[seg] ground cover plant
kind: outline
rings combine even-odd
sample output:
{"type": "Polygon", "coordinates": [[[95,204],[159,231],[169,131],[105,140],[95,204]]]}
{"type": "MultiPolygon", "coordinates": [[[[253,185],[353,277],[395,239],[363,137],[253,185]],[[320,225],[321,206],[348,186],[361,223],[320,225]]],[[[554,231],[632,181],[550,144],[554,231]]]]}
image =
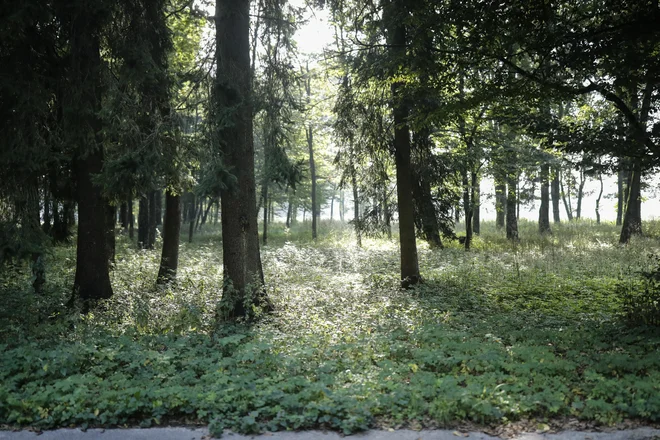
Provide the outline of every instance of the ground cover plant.
{"type": "Polygon", "coordinates": [[[321,223],[324,233],[315,244],[302,231],[273,224],[269,244],[262,251],[268,291],[276,310],[250,326],[215,320],[222,292],[221,236],[210,226],[191,243],[182,244],[178,284],[155,288],[153,284],[158,268],[158,251],[134,250],[125,239],[120,239],[112,279],[115,295],[88,314],[71,313],[64,306],[70,295],[75,249],[65,246],[55,248],[45,260],[51,274],[40,296],[32,294],[28,270],[19,265],[3,275],[0,320],[0,424],[44,429],[65,426],[155,425],[167,423],[208,424],[216,435],[226,428],[247,433],[271,430],[326,428],[351,433],[371,427],[454,426],[467,422],[492,426],[530,419],[543,423],[568,417],[611,426],[628,418],[651,424],[660,420],[660,334],[652,326],[640,325],[626,298],[646,290],[639,272],[656,270],[657,238],[637,237],[627,246],[618,245],[617,227],[608,224],[596,225],[586,221],[554,226],[554,235],[537,236],[534,223],[520,223],[520,242],[510,242],[491,224],[485,223],[468,253],[456,241],[443,249],[420,248],[420,263],[425,282],[407,291],[399,287],[397,240],[365,239],[363,248],[356,247],[349,227],[321,223]]]}

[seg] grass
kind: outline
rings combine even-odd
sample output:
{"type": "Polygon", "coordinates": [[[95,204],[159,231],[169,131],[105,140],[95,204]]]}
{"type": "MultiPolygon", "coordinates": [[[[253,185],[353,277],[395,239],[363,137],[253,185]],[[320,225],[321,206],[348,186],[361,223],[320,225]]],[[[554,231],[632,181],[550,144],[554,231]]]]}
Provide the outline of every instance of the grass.
{"type": "Polygon", "coordinates": [[[398,289],[398,254],[395,240],[365,239],[363,248],[354,247],[350,227],[322,222],[320,242],[313,243],[306,224],[286,231],[282,225],[271,226],[270,244],[262,249],[268,291],[278,310],[252,327],[218,325],[213,319],[221,294],[221,249],[218,232],[211,227],[190,243],[182,243],[179,284],[163,289],[154,288],[159,252],[136,251],[125,239],[120,240],[117,264],[112,276],[116,296],[93,313],[83,316],[66,314],[64,307],[73,279],[74,251],[71,247],[56,248],[48,259],[49,277],[44,297],[31,295],[28,276],[20,267],[2,277],[2,296],[7,307],[0,312],[0,424],[46,428],[71,425],[94,426],[208,423],[215,434],[226,428],[248,433],[269,430],[327,428],[349,433],[375,426],[454,426],[467,422],[501,425],[527,419],[548,422],[568,417],[609,425],[629,419],[658,423],[660,416],[660,334],[652,328],[630,325],[624,320],[622,291],[638,285],[636,272],[654,263],[648,256],[659,252],[656,238],[641,238],[624,247],[618,246],[616,226],[575,223],[554,227],[554,236],[538,236],[534,223],[521,223],[521,241],[513,246],[492,224],[485,224],[470,253],[449,242],[445,250],[431,250],[420,242],[420,267],[426,283],[410,291],[398,289]]]}

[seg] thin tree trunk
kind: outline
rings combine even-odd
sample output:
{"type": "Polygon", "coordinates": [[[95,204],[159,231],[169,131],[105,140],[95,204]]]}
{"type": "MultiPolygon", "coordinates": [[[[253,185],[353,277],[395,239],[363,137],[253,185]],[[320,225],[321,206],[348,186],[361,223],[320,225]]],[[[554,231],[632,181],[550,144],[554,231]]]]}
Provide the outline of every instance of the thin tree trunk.
{"type": "Polygon", "coordinates": [[[472,217],[471,206],[472,204],[470,196],[470,182],[468,174],[470,173],[465,168],[462,172],[463,198],[463,202],[465,214],[465,227],[466,233],[464,242],[464,246],[466,251],[470,249],[472,237],[472,217]]]}
{"type": "Polygon", "coordinates": [[[236,183],[230,187],[222,190],[221,199],[221,215],[223,235],[223,270],[225,285],[222,302],[222,314],[229,319],[251,315],[253,305],[267,312],[273,308],[264,288],[264,279],[260,256],[256,204],[256,188],[254,170],[254,153],[252,120],[249,29],[250,0],[217,0],[215,17],[217,74],[216,79],[216,113],[226,113],[231,108],[231,124],[224,123],[217,128],[226,166],[235,173],[236,183]]]}
{"type": "MultiPolygon", "coordinates": [[[[312,237],[315,241],[317,238],[317,208],[316,192],[317,188],[315,163],[314,159],[313,138],[313,133],[311,123],[306,130],[308,147],[311,182],[311,199],[312,207],[311,211],[312,215],[312,237]]],[[[309,88],[308,93],[309,95],[309,88]]]]}
{"type": "Polygon", "coordinates": [[[584,172],[581,168],[579,172],[580,174],[580,180],[578,188],[577,197],[576,219],[581,219],[582,204],[584,192],[584,188],[586,181],[586,179],[584,175],[584,172]]]}
{"type": "Polygon", "coordinates": [[[507,176],[507,180],[506,184],[508,191],[507,191],[506,214],[506,233],[507,239],[517,241],[519,237],[518,234],[518,219],[516,211],[518,198],[517,191],[518,177],[513,173],[509,173],[507,176]]]}
{"type": "Polygon", "coordinates": [[[148,234],[147,249],[154,249],[155,245],[156,237],[157,222],[156,209],[156,197],[157,191],[154,190],[149,192],[148,205],[148,234]]]}
{"type": "Polygon", "coordinates": [[[156,283],[159,284],[165,284],[175,280],[177,272],[180,236],[181,220],[181,196],[168,189],[165,194],[165,216],[163,228],[163,244],[160,265],[156,283]]]}
{"type": "Polygon", "coordinates": [[[130,198],[129,196],[128,207],[129,229],[129,237],[131,241],[134,239],[134,228],[135,222],[133,206],[133,200],[132,195],[130,198]]]}
{"type": "Polygon", "coordinates": [[[541,188],[541,201],[539,213],[539,220],[538,225],[540,234],[550,234],[551,232],[549,212],[550,198],[550,184],[549,182],[550,166],[547,162],[541,164],[540,172],[541,188]]]}
{"type": "Polygon", "coordinates": [[[43,222],[42,229],[46,234],[50,234],[51,230],[51,200],[49,186],[46,178],[43,188],[44,197],[43,198],[43,222]]]}
{"type": "Polygon", "coordinates": [[[340,222],[344,223],[345,207],[345,195],[343,190],[341,190],[340,193],[339,210],[340,222]]]}
{"type": "Polygon", "coordinates": [[[290,197],[289,199],[287,211],[287,215],[286,222],[285,224],[287,229],[290,228],[291,224],[293,207],[293,204],[290,197]]]}
{"type": "Polygon", "coordinates": [[[604,185],[602,173],[599,172],[598,179],[599,177],[600,188],[598,196],[596,200],[596,206],[595,211],[597,220],[597,224],[601,224],[600,204],[604,190],[604,185]]]}
{"type": "Polygon", "coordinates": [[[122,202],[120,205],[119,214],[121,227],[123,231],[127,231],[129,222],[128,215],[128,207],[127,202],[122,202]]]}
{"type": "Polygon", "coordinates": [[[480,189],[480,181],[479,177],[476,172],[473,176],[473,233],[478,235],[480,232],[480,200],[481,196],[480,189]]]}
{"type": "MultiPolygon", "coordinates": [[[[194,232],[197,209],[197,202],[196,197],[194,193],[192,193],[192,198],[190,203],[189,212],[190,217],[189,220],[188,242],[191,243],[193,242],[193,238],[194,232]]],[[[223,231],[223,240],[224,238],[224,229],[223,231]]]]}
{"type": "Polygon", "coordinates": [[[360,221],[360,211],[357,182],[356,171],[352,159],[350,164],[351,170],[351,175],[353,196],[354,206],[354,224],[356,236],[356,242],[358,247],[362,246],[361,234],[360,221]]]}
{"type": "Polygon", "coordinates": [[[333,222],[334,218],[334,207],[335,195],[334,190],[331,198],[330,211],[330,221],[333,222]]]}
{"type": "Polygon", "coordinates": [[[138,211],[138,249],[148,249],[148,236],[149,216],[148,211],[149,205],[147,196],[141,196],[139,202],[138,211]]]}
{"type": "Polygon", "coordinates": [[[564,188],[563,180],[560,175],[559,179],[561,191],[561,197],[567,214],[567,218],[569,222],[573,220],[572,205],[571,207],[570,198],[570,187],[569,189],[568,200],[567,198],[567,194],[564,188]]]}
{"type": "Polygon", "coordinates": [[[116,207],[110,204],[111,203],[106,203],[104,209],[105,209],[106,227],[105,233],[106,239],[105,241],[107,254],[109,263],[115,263],[116,245],[115,229],[116,223],[116,218],[117,214],[116,207]]]}
{"type": "Polygon", "coordinates": [[[623,214],[625,211],[625,188],[626,174],[624,170],[620,168],[617,174],[617,184],[618,189],[617,193],[618,201],[617,206],[617,210],[616,225],[621,227],[623,220],[623,214]]]}
{"type": "Polygon", "coordinates": [[[553,220],[555,224],[560,223],[560,175],[558,167],[552,167],[552,175],[551,192],[553,212],[553,220]]]}
{"type": "Polygon", "coordinates": [[[161,226],[163,222],[163,213],[162,206],[163,194],[162,190],[157,190],[154,195],[155,206],[154,210],[155,214],[155,226],[161,226]]]}
{"type": "Polygon", "coordinates": [[[263,245],[265,246],[267,245],[268,231],[268,222],[269,218],[268,213],[268,202],[267,204],[268,196],[268,186],[267,182],[263,182],[266,183],[262,187],[263,212],[263,223],[262,228],[263,226],[262,239],[263,245]]]}
{"type": "Polygon", "coordinates": [[[506,209],[507,201],[506,182],[503,176],[495,175],[495,185],[496,219],[496,226],[499,230],[505,227],[505,219],[507,210],[506,209]]]}

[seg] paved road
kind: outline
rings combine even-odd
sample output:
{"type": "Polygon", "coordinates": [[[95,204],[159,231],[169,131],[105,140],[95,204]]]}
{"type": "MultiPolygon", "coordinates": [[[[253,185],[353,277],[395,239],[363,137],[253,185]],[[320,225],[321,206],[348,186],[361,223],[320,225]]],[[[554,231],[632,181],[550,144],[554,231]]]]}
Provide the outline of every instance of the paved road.
{"type": "MultiPolygon", "coordinates": [[[[90,429],[84,432],[78,429],[63,429],[52,431],[48,431],[38,434],[27,431],[0,431],[0,440],[206,440],[210,439],[207,429],[169,428],[151,428],[149,429],[90,429]]],[[[373,430],[351,436],[347,439],[340,434],[317,431],[267,433],[256,436],[249,436],[227,433],[221,438],[232,440],[369,440],[458,440],[463,437],[473,440],[495,440],[499,438],[480,433],[468,433],[462,434],[455,431],[447,430],[414,431],[408,430],[385,431],[373,430]]],[[[633,430],[627,430],[604,433],[600,432],[581,432],[569,431],[553,434],[528,433],[514,437],[515,440],[660,440],[660,429],[641,428],[633,430]]]]}

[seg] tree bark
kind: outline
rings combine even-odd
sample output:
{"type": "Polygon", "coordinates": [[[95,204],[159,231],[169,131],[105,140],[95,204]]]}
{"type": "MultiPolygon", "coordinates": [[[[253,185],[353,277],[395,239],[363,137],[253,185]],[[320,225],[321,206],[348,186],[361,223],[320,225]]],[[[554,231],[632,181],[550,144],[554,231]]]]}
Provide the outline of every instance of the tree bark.
{"type": "Polygon", "coordinates": [[[473,233],[478,235],[480,232],[480,200],[481,196],[480,189],[480,181],[479,176],[475,174],[473,181],[473,233]]]}
{"type": "Polygon", "coordinates": [[[149,202],[147,196],[141,196],[139,201],[138,212],[138,249],[148,249],[149,219],[149,215],[148,211],[149,207],[149,202]]]}
{"type": "Polygon", "coordinates": [[[586,181],[583,168],[579,170],[580,178],[577,195],[577,196],[576,219],[580,219],[582,210],[582,204],[584,192],[584,188],[586,181]]]}
{"type": "Polygon", "coordinates": [[[116,223],[116,207],[106,202],[104,208],[105,209],[106,227],[105,233],[106,239],[105,241],[106,245],[106,250],[108,258],[108,263],[115,263],[116,243],[115,229],[116,223]]]}
{"type": "MultiPolygon", "coordinates": [[[[414,207],[412,201],[412,178],[410,130],[408,124],[408,107],[404,101],[402,83],[396,81],[391,84],[391,92],[393,103],[394,149],[397,189],[397,200],[399,212],[400,252],[401,286],[405,288],[419,283],[421,279],[418,262],[414,221],[414,207]]],[[[392,55],[400,60],[404,60],[406,56],[406,47],[407,39],[406,30],[402,21],[397,19],[397,13],[406,10],[400,0],[386,1],[383,15],[388,27],[388,42],[392,55]]]]}
{"type": "Polygon", "coordinates": [[[560,191],[559,170],[557,167],[552,168],[553,177],[552,175],[551,192],[553,212],[553,220],[555,224],[560,223],[560,191]]]}
{"type": "Polygon", "coordinates": [[[268,245],[267,244],[269,215],[268,217],[268,183],[266,178],[262,187],[263,212],[263,224],[262,241],[264,246],[268,245]]]}
{"type": "Polygon", "coordinates": [[[163,244],[159,271],[157,278],[157,284],[165,284],[175,280],[177,272],[178,262],[181,221],[181,196],[168,189],[165,194],[165,216],[163,228],[163,244]]]}
{"type": "Polygon", "coordinates": [[[156,198],[157,191],[153,190],[149,192],[148,201],[148,234],[147,249],[154,249],[155,245],[156,237],[157,221],[156,198]]]}
{"type": "Polygon", "coordinates": [[[129,230],[129,236],[130,240],[134,240],[134,227],[135,221],[133,207],[133,199],[134,198],[130,197],[128,203],[128,208],[129,230]]]}
{"type": "Polygon", "coordinates": [[[635,160],[633,164],[632,170],[629,176],[626,207],[620,238],[619,240],[620,244],[628,244],[633,235],[642,235],[641,202],[641,164],[639,160],[635,160]]]}
{"type": "Polygon", "coordinates": [[[509,173],[507,176],[507,180],[506,184],[507,188],[506,213],[506,233],[507,239],[515,241],[519,240],[518,229],[518,221],[516,209],[517,205],[517,186],[518,180],[517,175],[513,173],[509,173]]]}
{"type": "Polygon", "coordinates": [[[77,255],[74,291],[85,303],[87,309],[89,300],[108,298],[113,294],[109,276],[108,257],[105,241],[106,234],[105,207],[106,202],[102,196],[101,189],[93,180],[102,171],[104,159],[102,132],[102,121],[97,115],[101,108],[101,71],[100,40],[99,33],[101,17],[99,12],[88,2],[73,5],[72,18],[72,38],[70,44],[71,73],[68,101],[70,114],[75,115],[68,125],[76,150],[74,162],[75,174],[77,178],[78,230],[77,255]]]}
{"type": "Polygon", "coordinates": [[[596,204],[595,211],[597,220],[597,224],[601,224],[600,204],[604,190],[604,185],[602,173],[599,172],[598,179],[599,177],[600,188],[598,196],[596,200],[596,204]]]}
{"type": "Polygon", "coordinates": [[[626,173],[623,168],[619,168],[617,175],[617,182],[618,186],[617,197],[618,197],[617,210],[616,225],[621,227],[623,220],[623,214],[625,210],[625,203],[626,197],[625,192],[626,173]]]}
{"type": "Polygon", "coordinates": [[[250,70],[249,20],[250,0],[216,0],[216,49],[217,69],[215,102],[217,119],[223,119],[216,128],[225,163],[235,175],[236,183],[230,187],[223,189],[221,195],[221,219],[223,235],[223,259],[224,289],[221,309],[224,318],[229,319],[250,316],[253,304],[265,311],[272,311],[272,304],[266,294],[260,256],[256,204],[256,189],[254,169],[254,156],[250,70]]]}
{"type": "Polygon", "coordinates": [[[569,222],[573,220],[573,215],[572,208],[570,200],[570,187],[569,190],[568,197],[564,188],[563,181],[563,180],[560,173],[559,181],[561,190],[561,197],[567,214],[567,218],[569,222]]]}
{"type": "MultiPolygon", "coordinates": [[[[317,184],[315,163],[314,159],[313,134],[311,123],[306,130],[309,158],[311,182],[311,199],[312,207],[311,211],[312,215],[312,237],[315,241],[317,238],[317,209],[316,188],[317,184]]],[[[310,92],[308,87],[308,97],[310,92]]]]}
{"type": "Polygon", "coordinates": [[[551,232],[549,212],[550,198],[549,182],[550,166],[547,162],[541,164],[540,172],[541,188],[541,201],[539,213],[539,221],[538,225],[540,234],[550,234],[551,232]]]}
{"type": "MultiPolygon", "coordinates": [[[[352,189],[353,193],[354,209],[354,223],[356,238],[356,242],[358,247],[362,246],[361,234],[360,221],[360,208],[358,190],[356,172],[354,164],[352,159],[350,163],[351,173],[352,189]]],[[[352,151],[352,145],[351,148],[352,151]]]]}
{"type": "Polygon", "coordinates": [[[503,176],[495,175],[495,190],[496,212],[496,228],[501,229],[505,227],[505,220],[507,209],[507,202],[506,181],[503,176]]]}

